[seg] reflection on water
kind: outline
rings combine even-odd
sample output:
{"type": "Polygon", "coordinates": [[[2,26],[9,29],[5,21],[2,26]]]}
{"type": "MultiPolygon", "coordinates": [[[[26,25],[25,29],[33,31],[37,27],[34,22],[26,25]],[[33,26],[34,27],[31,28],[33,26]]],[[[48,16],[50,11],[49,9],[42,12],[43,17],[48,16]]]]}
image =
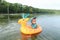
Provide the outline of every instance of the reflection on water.
{"type": "MultiPolygon", "coordinates": [[[[55,16],[47,15],[39,15],[41,16],[37,17],[37,22],[40,26],[41,24],[41,26],[43,30],[43,32],[37,36],[38,37],[34,39],[39,40],[60,40],[60,16],[56,16],[55,14],[55,16]]],[[[17,22],[17,20],[13,21],[15,20],[10,20],[10,23],[7,22],[8,20],[5,22],[6,21],[2,22],[0,20],[0,40],[20,40],[21,39],[21,35],[19,30],[20,26],[17,22]]]]}
{"type": "Polygon", "coordinates": [[[20,35],[19,29],[19,25],[15,22],[11,22],[7,24],[5,21],[6,25],[4,25],[5,26],[7,27],[3,27],[3,25],[3,23],[0,27],[0,40],[16,40],[20,38],[19,34],[20,35]]]}

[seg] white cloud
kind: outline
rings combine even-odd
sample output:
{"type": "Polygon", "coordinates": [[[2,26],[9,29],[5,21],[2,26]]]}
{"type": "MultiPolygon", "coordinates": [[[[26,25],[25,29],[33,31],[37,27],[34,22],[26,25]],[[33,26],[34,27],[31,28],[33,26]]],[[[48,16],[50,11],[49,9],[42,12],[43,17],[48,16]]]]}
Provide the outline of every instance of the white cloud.
{"type": "Polygon", "coordinates": [[[24,5],[32,6],[37,8],[50,9],[55,9],[60,10],[60,0],[5,0],[12,3],[20,3],[24,5]]]}

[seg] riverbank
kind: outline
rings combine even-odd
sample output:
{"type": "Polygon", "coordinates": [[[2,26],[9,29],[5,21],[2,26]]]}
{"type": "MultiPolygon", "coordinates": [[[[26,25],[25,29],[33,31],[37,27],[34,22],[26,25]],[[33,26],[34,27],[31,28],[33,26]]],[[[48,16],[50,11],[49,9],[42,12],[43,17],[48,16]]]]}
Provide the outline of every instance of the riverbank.
{"type": "MultiPolygon", "coordinates": [[[[8,19],[8,17],[11,19],[17,19],[22,18],[21,14],[22,16],[22,13],[18,14],[8,14],[10,15],[6,14],[0,14],[0,20],[3,19],[8,19]]],[[[60,14],[45,14],[33,13],[35,14],[31,14],[27,17],[32,17],[40,15],[60,15],[60,14]]]]}
{"type": "MultiPolygon", "coordinates": [[[[10,15],[6,14],[0,14],[0,20],[3,19],[8,19],[8,17],[11,19],[17,19],[22,18],[21,14],[8,14],[10,15]]],[[[31,13],[30,16],[27,17],[32,17],[33,15],[31,13]]]]}

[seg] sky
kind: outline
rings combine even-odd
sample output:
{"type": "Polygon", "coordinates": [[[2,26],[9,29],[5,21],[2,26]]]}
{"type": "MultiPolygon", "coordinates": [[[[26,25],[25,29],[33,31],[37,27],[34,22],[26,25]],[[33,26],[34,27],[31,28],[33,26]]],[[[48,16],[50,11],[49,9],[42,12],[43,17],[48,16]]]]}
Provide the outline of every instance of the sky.
{"type": "Polygon", "coordinates": [[[14,3],[22,3],[20,4],[31,6],[36,8],[45,9],[51,9],[56,10],[60,10],[60,0],[6,0],[7,2],[14,3]]]}

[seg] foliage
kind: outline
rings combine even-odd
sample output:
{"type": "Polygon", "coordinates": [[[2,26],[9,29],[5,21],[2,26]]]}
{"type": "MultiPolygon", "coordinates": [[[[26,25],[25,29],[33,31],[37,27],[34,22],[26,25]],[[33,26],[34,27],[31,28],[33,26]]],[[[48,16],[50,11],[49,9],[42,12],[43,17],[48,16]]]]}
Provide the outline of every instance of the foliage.
{"type": "MultiPolygon", "coordinates": [[[[44,13],[42,14],[47,13],[51,13],[51,14],[56,12],[53,10],[42,9],[36,8],[29,6],[24,5],[16,3],[11,3],[7,2],[4,0],[2,0],[4,1],[0,0],[0,13],[4,13],[2,14],[8,13],[8,10],[9,10],[9,13],[42,13],[40,14],[44,13]],[[8,9],[8,8],[9,8],[9,9],[8,9]]],[[[60,12],[59,11],[59,13],[60,13],[60,12]]]]}

